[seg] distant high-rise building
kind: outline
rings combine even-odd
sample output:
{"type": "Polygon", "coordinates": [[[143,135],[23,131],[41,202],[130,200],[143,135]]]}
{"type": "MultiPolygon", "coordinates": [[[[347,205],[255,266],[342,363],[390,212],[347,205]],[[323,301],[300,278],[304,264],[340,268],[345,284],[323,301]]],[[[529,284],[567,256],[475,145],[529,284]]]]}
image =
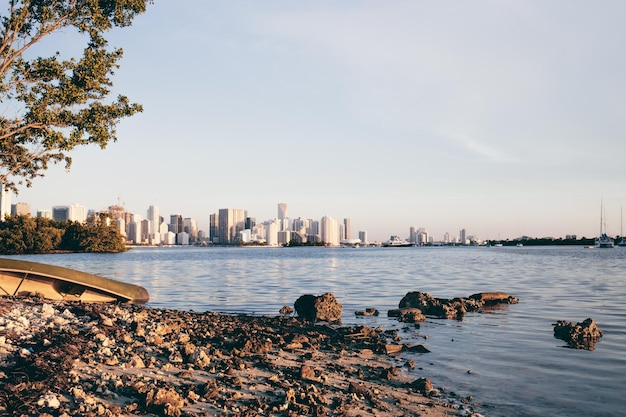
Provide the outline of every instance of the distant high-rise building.
{"type": "Polygon", "coordinates": [[[52,209],[52,216],[53,220],[58,222],[69,221],[70,217],[69,216],[69,207],[67,206],[53,206],[52,209]]]}
{"type": "Polygon", "coordinates": [[[13,204],[11,206],[11,213],[12,215],[21,216],[31,216],[31,208],[29,204],[21,202],[17,202],[19,203],[13,204]]]}
{"type": "Polygon", "coordinates": [[[124,216],[125,214],[125,209],[123,206],[117,205],[113,205],[108,207],[108,211],[112,219],[121,219],[125,220],[124,216]]]}
{"type": "Polygon", "coordinates": [[[338,246],[340,239],[339,230],[339,226],[336,220],[328,216],[324,216],[320,221],[321,231],[321,238],[323,242],[330,246],[338,246]]]}
{"type": "Polygon", "coordinates": [[[278,203],[278,218],[279,220],[283,220],[287,218],[287,204],[285,203],[278,203]]]}
{"type": "Polygon", "coordinates": [[[218,214],[214,213],[209,215],[209,241],[212,243],[219,243],[219,218],[218,214]]]}
{"type": "Polygon", "coordinates": [[[284,245],[289,243],[291,239],[291,231],[285,230],[283,231],[279,231],[277,234],[277,241],[279,245],[284,245]]]}
{"type": "Polygon", "coordinates": [[[304,233],[306,235],[307,231],[307,227],[309,223],[309,221],[301,217],[298,218],[293,220],[292,225],[292,231],[304,233]]]}
{"type": "Polygon", "coordinates": [[[256,225],[256,218],[252,217],[246,217],[245,228],[245,229],[252,230],[253,230],[256,225]]]}
{"type": "Polygon", "coordinates": [[[350,227],[350,219],[348,218],[344,218],[343,222],[344,226],[344,234],[343,239],[349,239],[351,238],[350,227]]]}
{"type": "Polygon", "coordinates": [[[367,231],[359,231],[359,238],[361,242],[361,244],[366,245],[369,243],[367,233],[367,231]]]}
{"type": "Polygon", "coordinates": [[[460,236],[460,243],[461,245],[465,245],[466,243],[466,231],[465,229],[461,229],[459,234],[460,236]]]}
{"type": "Polygon", "coordinates": [[[190,243],[194,243],[198,241],[198,228],[197,223],[195,218],[184,218],[183,221],[183,231],[188,234],[188,239],[190,243]]]}
{"type": "Polygon", "coordinates": [[[68,214],[68,220],[81,223],[85,222],[87,218],[87,209],[85,206],[77,204],[73,204],[68,206],[69,213],[68,214]]]}
{"type": "Polygon", "coordinates": [[[37,209],[36,217],[38,217],[52,219],[52,211],[49,209],[39,209],[38,211],[37,209]]]}
{"type": "Polygon", "coordinates": [[[147,219],[151,222],[149,234],[154,235],[159,234],[160,225],[160,221],[159,206],[150,205],[147,210],[147,219]]]}
{"type": "Polygon", "coordinates": [[[148,219],[142,219],[140,224],[141,226],[141,231],[140,235],[141,243],[144,244],[149,242],[151,233],[150,232],[152,229],[151,221],[148,219]]]}
{"type": "Polygon", "coordinates": [[[245,210],[241,209],[219,209],[219,244],[234,244],[238,242],[240,231],[244,230],[246,217],[245,210]]]}
{"type": "Polygon", "coordinates": [[[7,191],[0,183],[0,220],[4,220],[6,216],[11,215],[11,191],[7,191]]]}
{"type": "Polygon", "coordinates": [[[266,244],[270,246],[276,246],[278,243],[278,235],[279,229],[277,221],[272,221],[265,224],[265,236],[266,244]]]}
{"type": "Polygon", "coordinates": [[[309,218],[308,223],[307,232],[306,230],[307,235],[319,235],[320,233],[320,222],[317,220],[310,219],[309,218]]]}
{"type": "Polygon", "coordinates": [[[409,238],[409,242],[414,244],[417,243],[417,228],[413,226],[411,226],[410,229],[409,238]]]}
{"type": "Polygon", "coordinates": [[[183,219],[182,215],[170,215],[169,231],[173,232],[175,235],[179,233],[184,231],[183,228],[183,219]]]}

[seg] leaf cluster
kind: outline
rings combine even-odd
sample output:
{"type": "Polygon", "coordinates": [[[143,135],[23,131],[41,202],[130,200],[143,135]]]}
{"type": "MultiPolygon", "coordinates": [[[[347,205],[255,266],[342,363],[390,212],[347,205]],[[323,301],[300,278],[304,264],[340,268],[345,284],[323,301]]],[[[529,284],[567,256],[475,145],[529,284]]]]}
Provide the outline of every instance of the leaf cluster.
{"type": "Polygon", "coordinates": [[[135,16],[146,11],[147,0],[10,0],[6,14],[0,15],[0,99],[4,113],[0,115],[0,182],[6,188],[17,192],[17,185],[24,183],[30,188],[33,179],[42,176],[51,163],[65,162],[66,170],[71,166],[71,158],[67,153],[77,146],[95,144],[104,149],[109,142],[116,140],[116,126],[121,119],[142,111],[142,107],[121,94],[111,99],[111,79],[123,54],[122,48],[109,48],[104,34],[112,28],[129,26],[135,16]],[[46,37],[63,32],[72,33],[85,44],[82,56],[64,59],[58,50],[47,56],[28,57],[27,52],[46,37]]]}
{"type": "Polygon", "coordinates": [[[9,216],[0,222],[0,254],[13,255],[48,253],[60,251],[83,252],[122,252],[127,250],[123,237],[114,225],[110,223],[108,214],[101,214],[96,216],[91,216],[85,223],[75,222],[58,222],[47,218],[24,216],[9,216]]]}

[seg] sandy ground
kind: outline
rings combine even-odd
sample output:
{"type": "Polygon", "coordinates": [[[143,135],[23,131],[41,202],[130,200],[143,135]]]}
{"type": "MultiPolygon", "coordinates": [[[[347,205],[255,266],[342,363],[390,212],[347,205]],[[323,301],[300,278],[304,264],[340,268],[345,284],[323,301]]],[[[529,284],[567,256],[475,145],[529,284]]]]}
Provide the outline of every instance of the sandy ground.
{"type": "Polygon", "coordinates": [[[291,317],[262,317],[162,310],[130,305],[108,305],[52,302],[39,299],[0,298],[0,414],[36,416],[200,416],[207,415],[250,416],[262,415],[273,416],[432,416],[475,415],[473,405],[441,396],[426,378],[418,378],[406,369],[420,365],[387,353],[401,347],[396,334],[363,326],[347,327],[313,324],[291,317]]]}

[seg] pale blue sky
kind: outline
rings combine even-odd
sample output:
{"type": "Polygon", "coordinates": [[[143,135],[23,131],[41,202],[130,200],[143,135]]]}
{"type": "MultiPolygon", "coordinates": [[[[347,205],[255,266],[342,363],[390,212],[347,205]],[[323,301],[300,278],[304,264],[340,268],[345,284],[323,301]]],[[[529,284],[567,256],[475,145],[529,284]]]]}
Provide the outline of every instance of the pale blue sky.
{"type": "Polygon", "coordinates": [[[74,164],[69,174],[58,166],[12,200],[28,202],[34,209],[74,203],[101,210],[121,199],[129,211],[145,215],[149,205],[156,204],[167,219],[171,213],[196,218],[205,231],[209,215],[221,208],[246,208],[259,222],[276,216],[278,202],[288,203],[289,217],[350,217],[354,231],[367,230],[371,239],[386,240],[391,233],[407,237],[409,226],[425,227],[439,240],[446,231],[455,236],[461,228],[482,238],[513,238],[523,234],[533,236],[598,235],[601,197],[605,202],[609,234],[620,233],[620,205],[626,202],[626,176],[622,173],[626,158],[626,58],[624,54],[626,3],[619,1],[251,1],[158,1],[129,28],[111,34],[110,43],[126,52],[114,79],[115,90],[144,105],[144,113],[120,123],[117,141],[104,151],[90,147],[73,152],[74,164]]]}

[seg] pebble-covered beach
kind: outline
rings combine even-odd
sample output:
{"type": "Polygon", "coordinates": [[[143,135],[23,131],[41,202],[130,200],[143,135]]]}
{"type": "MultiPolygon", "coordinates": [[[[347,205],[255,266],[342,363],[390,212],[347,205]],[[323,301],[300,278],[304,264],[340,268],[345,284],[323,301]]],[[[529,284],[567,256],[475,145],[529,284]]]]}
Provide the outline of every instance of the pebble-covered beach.
{"type": "Polygon", "coordinates": [[[266,317],[162,310],[133,305],[64,303],[35,298],[0,298],[0,414],[34,416],[191,416],[214,415],[247,416],[263,415],[286,416],[312,415],[327,416],[392,416],[411,415],[428,416],[473,415],[473,406],[462,399],[446,399],[445,390],[418,376],[420,364],[387,353],[403,343],[395,332],[361,326],[349,327],[313,324],[291,316],[266,317]]]}

